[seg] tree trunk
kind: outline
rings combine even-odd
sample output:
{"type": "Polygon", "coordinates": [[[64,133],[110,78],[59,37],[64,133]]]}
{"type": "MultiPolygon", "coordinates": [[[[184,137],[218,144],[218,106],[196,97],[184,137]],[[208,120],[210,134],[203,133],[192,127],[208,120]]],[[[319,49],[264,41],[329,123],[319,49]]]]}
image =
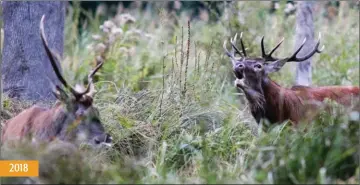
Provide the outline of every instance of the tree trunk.
{"type": "MultiPolygon", "coordinates": [[[[1,73],[2,65],[2,55],[3,43],[2,45],[3,41],[3,36],[2,32],[3,24],[2,7],[2,2],[0,5],[0,30],[1,28],[0,33],[0,77],[2,77],[2,71],[1,73]]],[[[0,78],[0,124],[2,123],[3,113],[2,114],[3,110],[3,105],[2,100],[3,102],[2,94],[3,90],[2,85],[2,78],[0,78]]],[[[2,128],[2,125],[0,125],[0,128],[2,128]]]]}
{"type": "MultiPolygon", "coordinates": [[[[303,57],[313,49],[314,45],[314,35],[313,12],[313,2],[309,1],[299,1],[297,6],[296,15],[296,40],[295,49],[297,49],[302,43],[305,37],[307,40],[302,50],[298,54],[299,57],[303,57]]],[[[303,85],[307,86],[311,85],[312,81],[312,74],[311,57],[309,59],[299,63],[297,63],[296,72],[295,85],[303,85]]]]}
{"type": "Polygon", "coordinates": [[[3,1],[2,6],[3,10],[4,30],[3,64],[2,69],[3,89],[5,94],[12,98],[37,102],[41,100],[56,100],[51,91],[49,80],[55,84],[59,83],[52,68],[41,41],[39,28],[41,16],[45,13],[45,19],[44,24],[46,37],[50,48],[61,56],[63,52],[64,42],[65,6],[65,2],[59,1],[36,2],[24,1],[13,2],[9,1],[3,1]]]}

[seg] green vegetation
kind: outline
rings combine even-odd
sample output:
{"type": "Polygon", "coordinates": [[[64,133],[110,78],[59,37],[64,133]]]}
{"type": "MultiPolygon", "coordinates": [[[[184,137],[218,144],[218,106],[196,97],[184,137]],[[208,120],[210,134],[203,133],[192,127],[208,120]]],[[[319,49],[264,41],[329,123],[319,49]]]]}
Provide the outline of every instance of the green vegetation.
{"type": "MultiPolygon", "coordinates": [[[[238,93],[233,85],[233,76],[229,60],[223,53],[222,45],[224,40],[243,31],[245,45],[249,48],[248,53],[253,56],[260,56],[260,39],[265,33],[265,45],[272,48],[283,36],[285,40],[276,55],[285,56],[293,52],[295,16],[284,17],[282,11],[269,15],[266,2],[236,2],[216,23],[207,23],[199,20],[190,22],[189,32],[186,13],[175,17],[160,9],[150,15],[132,9],[129,14],[137,19],[133,22],[123,23],[130,18],[126,14],[118,15],[110,22],[104,23],[98,16],[89,14],[87,28],[78,36],[77,19],[80,10],[71,6],[67,15],[65,52],[62,64],[64,74],[71,83],[82,81],[94,66],[95,56],[103,52],[104,45],[98,45],[106,40],[110,40],[109,48],[104,66],[97,76],[95,104],[99,109],[102,121],[114,138],[117,146],[107,151],[70,150],[68,160],[51,156],[52,153],[60,154],[70,147],[60,145],[36,148],[25,146],[20,149],[4,149],[1,154],[5,158],[20,158],[39,159],[43,162],[41,171],[54,170],[53,174],[47,173],[43,174],[43,179],[27,179],[31,182],[70,183],[342,183],[359,183],[359,119],[358,114],[337,107],[332,114],[323,112],[313,122],[306,125],[307,129],[293,127],[288,123],[281,124],[265,132],[258,128],[248,109],[244,96],[238,93]],[[104,33],[107,26],[115,30],[112,34],[104,33]]],[[[313,85],[351,85],[359,84],[359,34],[359,9],[347,9],[345,13],[330,22],[318,13],[314,15],[316,32],[322,32],[322,43],[326,46],[323,54],[313,56],[313,85]]],[[[295,64],[287,64],[279,73],[272,75],[272,79],[289,88],[293,84],[295,64]]],[[[19,110],[18,105],[5,98],[4,108],[15,115],[19,110]]],[[[25,179],[3,178],[2,183],[14,183],[25,179]]]]}

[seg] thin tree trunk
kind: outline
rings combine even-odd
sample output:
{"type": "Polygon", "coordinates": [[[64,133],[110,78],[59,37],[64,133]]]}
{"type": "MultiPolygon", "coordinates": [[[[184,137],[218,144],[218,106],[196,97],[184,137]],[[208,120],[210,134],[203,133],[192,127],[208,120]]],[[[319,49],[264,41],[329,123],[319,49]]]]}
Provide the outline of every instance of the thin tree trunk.
{"type": "MultiPolygon", "coordinates": [[[[2,56],[3,44],[2,46],[3,40],[1,30],[3,28],[3,24],[2,7],[2,3],[1,1],[0,8],[0,50],[1,48],[0,53],[0,77],[2,77],[2,70],[1,72],[2,66],[2,56]]],[[[2,95],[3,91],[2,86],[2,78],[0,78],[0,123],[2,123],[2,119],[3,105],[2,100],[3,102],[2,95]]],[[[0,127],[1,128],[2,128],[1,124],[0,127]]]]}
{"type": "Polygon", "coordinates": [[[2,1],[4,28],[4,38],[3,59],[2,74],[4,93],[11,98],[16,98],[24,100],[28,100],[37,102],[41,100],[56,100],[52,94],[49,82],[49,78],[54,84],[58,84],[58,80],[53,71],[49,60],[41,43],[39,27],[41,17],[45,14],[45,32],[49,46],[52,50],[62,56],[64,44],[65,5],[65,2],[59,1],[36,2],[24,1],[13,2],[11,1],[2,1]]]}
{"type": "MultiPolygon", "coordinates": [[[[313,2],[309,1],[299,1],[297,6],[296,15],[296,40],[295,49],[297,49],[302,43],[305,37],[307,40],[303,48],[298,55],[300,57],[304,56],[312,50],[314,46],[314,35],[313,12],[313,2]]],[[[297,63],[296,72],[295,85],[303,85],[308,86],[312,84],[312,69],[311,62],[312,58],[307,60],[299,63],[297,63]]]]}

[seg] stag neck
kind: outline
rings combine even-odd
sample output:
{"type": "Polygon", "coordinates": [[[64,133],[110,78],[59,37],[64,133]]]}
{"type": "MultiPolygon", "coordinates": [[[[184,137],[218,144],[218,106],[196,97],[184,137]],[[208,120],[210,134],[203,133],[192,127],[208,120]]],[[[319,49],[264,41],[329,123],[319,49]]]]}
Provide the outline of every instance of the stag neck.
{"type": "Polygon", "coordinates": [[[265,101],[266,99],[267,104],[276,103],[283,99],[284,97],[285,96],[290,93],[287,88],[285,88],[280,85],[276,82],[272,80],[269,78],[268,78],[264,80],[262,84],[262,88],[264,95],[265,101]]]}
{"type": "Polygon", "coordinates": [[[282,87],[277,83],[268,77],[266,78],[262,81],[262,87],[265,94],[277,92],[285,88],[282,87]]]}
{"type": "Polygon", "coordinates": [[[261,85],[263,85],[264,97],[266,103],[265,108],[266,111],[265,116],[271,123],[277,123],[282,122],[289,119],[295,122],[297,122],[301,113],[299,109],[302,103],[301,98],[293,91],[289,89],[285,88],[281,86],[277,83],[269,78],[268,80],[261,85]]]}

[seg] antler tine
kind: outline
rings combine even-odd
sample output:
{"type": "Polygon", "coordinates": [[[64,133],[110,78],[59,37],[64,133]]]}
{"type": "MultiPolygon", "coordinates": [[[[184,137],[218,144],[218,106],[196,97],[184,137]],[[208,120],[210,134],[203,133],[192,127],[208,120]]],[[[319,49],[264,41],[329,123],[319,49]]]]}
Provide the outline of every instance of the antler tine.
{"type": "MultiPolygon", "coordinates": [[[[320,53],[324,50],[325,46],[324,44],[321,48],[322,49],[318,49],[317,47],[317,52],[320,53]]],[[[320,42],[321,36],[321,32],[319,32],[318,41],[319,44],[320,42]]]]}
{"type": "Polygon", "coordinates": [[[230,38],[230,41],[234,43],[236,43],[237,39],[237,32],[234,37],[235,38],[230,38]]]}
{"type": "Polygon", "coordinates": [[[100,64],[99,63],[97,67],[96,65],[96,68],[88,75],[89,76],[87,77],[92,79],[93,77],[102,66],[103,66],[104,62],[103,60],[100,64]]]}
{"type": "Polygon", "coordinates": [[[50,60],[52,67],[56,75],[60,81],[65,87],[65,88],[69,88],[69,89],[71,92],[75,97],[79,97],[79,93],[78,92],[74,90],[74,88],[69,85],[63,77],[60,72],[56,64],[53,54],[50,50],[48,46],[48,45],[45,34],[44,27],[44,23],[45,15],[43,15],[40,22],[40,33],[41,39],[45,49],[47,55],[50,60]]]}
{"type": "Polygon", "coordinates": [[[261,44],[262,56],[266,61],[274,61],[278,60],[278,59],[271,56],[279,47],[282,43],[284,40],[284,36],[282,39],[271,51],[269,54],[266,54],[264,46],[264,35],[261,40],[261,44]]]}
{"type": "Polygon", "coordinates": [[[293,55],[287,59],[287,62],[301,62],[308,59],[314,55],[316,53],[321,53],[323,51],[324,47],[324,45],[320,50],[319,48],[321,36],[321,33],[319,33],[319,37],[317,42],[313,50],[310,52],[305,56],[300,58],[296,57],[296,56],[303,47],[306,41],[306,37],[304,40],[302,44],[297,51],[295,51],[293,55]]]}
{"type": "Polygon", "coordinates": [[[244,57],[248,57],[247,56],[243,42],[242,38],[243,32],[241,32],[240,37],[240,41],[243,53],[244,57]]]}
{"type": "Polygon", "coordinates": [[[104,62],[104,61],[97,65],[96,67],[88,76],[88,85],[86,89],[82,94],[81,92],[81,95],[88,94],[92,95],[93,94],[95,90],[93,82],[93,77],[99,69],[103,66],[104,62]]]}
{"type": "MultiPolygon", "coordinates": [[[[232,47],[233,52],[235,48],[235,50],[236,52],[243,57],[243,55],[240,51],[236,46],[235,43],[236,45],[237,36],[237,32],[232,40],[232,38],[229,40],[232,42],[230,42],[232,46],[232,47]]],[[[233,53],[236,54],[234,52],[233,53]]]]}
{"type": "Polygon", "coordinates": [[[264,36],[262,36],[261,42],[261,46],[262,56],[263,58],[267,58],[267,54],[266,54],[264,46],[264,36]]]}
{"type": "Polygon", "coordinates": [[[233,65],[235,65],[235,61],[236,61],[234,54],[234,52],[229,52],[227,48],[226,49],[227,40],[225,40],[223,44],[223,49],[224,47],[225,52],[229,58],[230,57],[232,60],[231,61],[233,65]]]}
{"type": "Polygon", "coordinates": [[[234,55],[228,51],[227,47],[226,49],[227,40],[224,40],[223,47],[223,48],[225,51],[225,53],[229,56],[227,57],[234,58],[234,55]]]}
{"type": "Polygon", "coordinates": [[[302,43],[299,48],[295,51],[289,59],[295,59],[297,54],[298,54],[305,44],[305,43],[307,39],[306,37],[305,37],[302,43]]]}
{"type": "Polygon", "coordinates": [[[269,57],[271,57],[271,56],[278,48],[283,42],[284,40],[284,36],[281,40],[273,49],[269,54],[269,57]]]}

